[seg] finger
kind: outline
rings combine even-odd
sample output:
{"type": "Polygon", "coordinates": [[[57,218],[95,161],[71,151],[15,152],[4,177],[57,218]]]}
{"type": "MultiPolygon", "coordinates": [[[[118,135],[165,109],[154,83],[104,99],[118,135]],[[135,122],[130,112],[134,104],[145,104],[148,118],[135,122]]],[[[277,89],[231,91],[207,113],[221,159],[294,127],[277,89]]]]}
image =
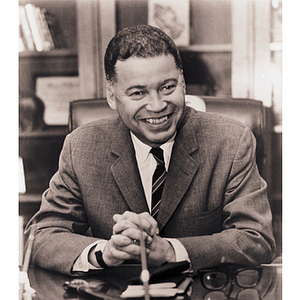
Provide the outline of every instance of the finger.
{"type": "Polygon", "coordinates": [[[159,230],[157,222],[148,212],[143,212],[145,213],[142,213],[139,215],[147,219],[148,222],[150,223],[154,230],[155,234],[159,234],[159,230]]]}
{"type": "Polygon", "coordinates": [[[124,230],[128,228],[136,228],[138,227],[144,230],[151,236],[152,236],[156,233],[157,229],[157,224],[155,220],[147,213],[138,214],[126,211],[123,215],[114,215],[114,220],[118,222],[113,226],[113,232],[114,234],[118,234],[122,232],[124,230]]]}
{"type": "Polygon", "coordinates": [[[122,219],[122,215],[120,214],[116,214],[113,216],[113,220],[116,222],[120,221],[122,219]]]}
{"type": "MultiPolygon", "coordinates": [[[[134,213],[134,212],[127,211],[122,214],[123,215],[117,214],[116,213],[113,217],[114,221],[117,222],[125,221],[126,220],[131,222],[137,226],[144,230],[151,236],[155,234],[159,234],[159,231],[156,220],[147,212],[146,212],[139,214],[134,213]]],[[[120,233],[121,231],[117,232],[114,233],[120,233]]]]}
{"type": "Polygon", "coordinates": [[[142,233],[142,237],[147,244],[151,244],[153,239],[152,238],[152,237],[148,235],[145,231],[141,231],[140,229],[129,228],[123,231],[122,231],[121,235],[130,238],[131,240],[135,240],[140,241],[141,237],[141,233],[142,233]]]}
{"type": "Polygon", "coordinates": [[[126,220],[127,219],[133,215],[135,215],[137,214],[129,211],[126,211],[122,214],[116,214],[113,216],[113,220],[116,222],[118,222],[122,220],[126,220]]]}
{"type": "Polygon", "coordinates": [[[155,220],[151,217],[149,213],[145,212],[147,213],[137,214],[133,214],[129,216],[129,214],[127,220],[131,222],[137,226],[141,229],[145,231],[151,236],[153,236],[156,232],[157,224],[155,220]]]}
{"type": "Polygon", "coordinates": [[[112,235],[111,238],[112,241],[114,246],[118,247],[122,247],[127,246],[133,243],[133,240],[125,235],[112,235]]]}
{"type": "Polygon", "coordinates": [[[122,232],[123,231],[129,228],[133,228],[138,229],[140,228],[135,224],[128,220],[122,220],[118,222],[113,226],[113,234],[121,234],[122,232]]]}
{"type": "Polygon", "coordinates": [[[124,248],[120,248],[122,249],[115,247],[110,248],[111,254],[116,260],[124,260],[137,259],[136,255],[134,255],[129,252],[124,251],[124,248]]]}
{"type": "MultiPolygon", "coordinates": [[[[120,252],[126,252],[129,256],[130,254],[131,258],[139,259],[141,248],[139,245],[139,243],[135,243],[133,240],[129,239],[130,240],[129,244],[128,241],[124,239],[124,240],[121,238],[125,236],[115,235],[117,236],[112,236],[111,241],[112,239],[113,244],[113,248],[116,250],[118,250],[118,252],[111,252],[118,256],[114,257],[119,259],[125,256],[120,256],[120,252]]],[[[148,251],[149,252],[150,252],[149,248],[148,251]]],[[[130,258],[125,258],[128,259],[130,258]]]]}

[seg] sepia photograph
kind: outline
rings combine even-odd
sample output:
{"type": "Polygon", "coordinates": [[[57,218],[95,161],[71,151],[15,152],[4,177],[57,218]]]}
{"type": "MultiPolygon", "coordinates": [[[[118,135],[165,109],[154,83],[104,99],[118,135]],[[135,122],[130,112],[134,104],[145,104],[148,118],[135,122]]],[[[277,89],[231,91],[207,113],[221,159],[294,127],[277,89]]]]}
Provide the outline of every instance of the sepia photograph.
{"type": "MultiPolygon", "coordinates": [[[[14,8],[18,59],[16,96],[17,148],[18,196],[17,228],[18,300],[107,299],[169,299],[220,300],[230,299],[257,300],[283,300],[283,294],[283,180],[283,73],[283,21],[285,0],[18,0],[14,8]]],[[[295,40],[295,27],[290,32],[295,40]]],[[[297,174],[289,183],[297,181],[297,174]]],[[[291,97],[284,97],[288,104],[291,97]]]]}

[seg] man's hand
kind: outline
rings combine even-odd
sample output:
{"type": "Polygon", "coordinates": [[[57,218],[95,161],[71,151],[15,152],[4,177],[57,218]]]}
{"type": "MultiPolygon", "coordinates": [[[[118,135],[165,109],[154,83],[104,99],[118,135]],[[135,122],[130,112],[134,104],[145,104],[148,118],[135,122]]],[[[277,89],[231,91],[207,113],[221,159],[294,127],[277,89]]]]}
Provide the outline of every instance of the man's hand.
{"type": "MultiPolygon", "coordinates": [[[[115,215],[114,219],[116,223],[113,229],[113,234],[110,239],[107,243],[103,251],[103,255],[102,257],[105,263],[109,266],[117,266],[121,264],[126,260],[135,259],[140,261],[140,248],[139,243],[141,231],[141,228],[143,228],[143,237],[146,244],[150,244],[152,241],[152,237],[154,234],[154,232],[158,232],[156,220],[149,218],[149,214],[143,218],[139,215],[127,212],[122,215],[115,215]]],[[[95,258],[95,248],[90,254],[89,259],[92,264],[97,265],[95,258]]],[[[151,251],[147,248],[146,251],[148,253],[151,251]]]]}
{"type": "Polygon", "coordinates": [[[133,242],[133,240],[125,236],[121,235],[112,235],[111,239],[108,241],[105,247],[103,252],[103,256],[102,256],[105,263],[109,266],[117,266],[123,263],[125,260],[136,259],[138,260],[140,255],[140,246],[136,243],[133,242]]]}
{"type": "Polygon", "coordinates": [[[114,234],[111,239],[117,247],[115,253],[123,257],[131,257],[123,259],[140,259],[140,249],[139,242],[137,243],[140,239],[140,232],[143,231],[143,237],[145,241],[147,249],[146,249],[148,260],[148,264],[151,266],[155,266],[160,265],[166,262],[171,262],[175,261],[175,253],[173,247],[167,240],[162,238],[158,235],[159,231],[156,220],[148,213],[137,214],[130,212],[126,212],[121,215],[115,215],[113,218],[116,223],[113,229],[114,234]],[[121,254],[119,252],[126,252],[121,254]]]}

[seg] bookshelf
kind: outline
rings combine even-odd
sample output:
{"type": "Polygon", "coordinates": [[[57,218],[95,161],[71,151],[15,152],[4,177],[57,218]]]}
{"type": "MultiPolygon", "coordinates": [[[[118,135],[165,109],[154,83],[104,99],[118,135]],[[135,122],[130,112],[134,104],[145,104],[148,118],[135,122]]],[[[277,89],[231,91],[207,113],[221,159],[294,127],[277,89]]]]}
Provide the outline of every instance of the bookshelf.
{"type": "Polygon", "coordinates": [[[19,53],[20,91],[20,97],[32,97],[35,93],[35,81],[38,76],[43,76],[61,74],[67,74],[78,75],[77,44],[77,21],[76,0],[61,1],[55,0],[20,0],[19,6],[25,7],[27,4],[31,4],[42,9],[44,9],[54,18],[56,27],[56,32],[59,32],[62,40],[61,44],[61,48],[56,48],[49,51],[23,51],[19,53]]]}
{"type": "MultiPolygon", "coordinates": [[[[62,0],[20,0],[19,5],[25,5],[29,3],[45,9],[56,18],[65,39],[65,47],[48,51],[25,51],[19,52],[19,92],[20,98],[33,98],[36,92],[36,79],[40,77],[55,76],[74,76],[79,78],[80,90],[73,100],[102,97],[104,93],[104,70],[101,64],[107,43],[115,33],[115,5],[114,0],[105,1],[62,0]]],[[[39,207],[42,193],[48,186],[50,179],[57,169],[59,156],[65,137],[68,132],[67,125],[51,125],[47,124],[41,128],[28,128],[19,131],[19,154],[23,159],[25,175],[26,193],[19,195],[19,213],[23,218],[25,226],[27,221],[36,211],[39,207]]]]}
{"type": "MultiPolygon", "coordinates": [[[[51,76],[78,76],[78,59],[77,26],[77,0],[60,1],[56,0],[19,0],[19,6],[24,6],[29,3],[46,10],[54,17],[63,39],[63,43],[61,47],[52,49],[48,51],[27,51],[23,51],[19,52],[19,95],[20,99],[34,97],[36,90],[36,80],[38,77],[51,76]]],[[[42,193],[47,187],[50,179],[57,169],[59,156],[63,143],[65,137],[68,131],[66,125],[55,126],[46,124],[43,128],[19,131],[19,154],[22,158],[24,167],[26,187],[26,192],[19,195],[19,213],[22,217],[24,226],[39,207],[42,193]]]]}

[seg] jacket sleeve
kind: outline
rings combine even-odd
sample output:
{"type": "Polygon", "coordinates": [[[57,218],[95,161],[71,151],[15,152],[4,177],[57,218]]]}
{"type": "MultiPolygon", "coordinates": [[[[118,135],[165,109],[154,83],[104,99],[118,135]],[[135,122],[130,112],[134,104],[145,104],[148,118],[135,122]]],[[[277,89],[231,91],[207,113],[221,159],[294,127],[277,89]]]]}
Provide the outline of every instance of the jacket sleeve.
{"type": "Polygon", "coordinates": [[[40,209],[27,225],[26,231],[34,230],[34,244],[32,252],[32,262],[36,265],[63,273],[70,274],[74,263],[86,246],[100,239],[84,235],[89,227],[87,220],[81,195],[80,187],[72,166],[72,156],[70,136],[67,136],[60,156],[58,170],[51,180],[48,188],[43,195],[40,209]]]}
{"type": "Polygon", "coordinates": [[[267,184],[261,177],[258,171],[255,154],[256,144],[255,138],[249,128],[245,128],[241,136],[230,171],[227,182],[223,203],[222,213],[223,217],[222,231],[211,235],[188,237],[179,239],[187,250],[195,273],[200,268],[210,267],[217,265],[223,262],[229,262],[251,264],[269,263],[275,258],[276,252],[276,246],[273,234],[272,221],[272,215],[267,196],[267,184]]]}

